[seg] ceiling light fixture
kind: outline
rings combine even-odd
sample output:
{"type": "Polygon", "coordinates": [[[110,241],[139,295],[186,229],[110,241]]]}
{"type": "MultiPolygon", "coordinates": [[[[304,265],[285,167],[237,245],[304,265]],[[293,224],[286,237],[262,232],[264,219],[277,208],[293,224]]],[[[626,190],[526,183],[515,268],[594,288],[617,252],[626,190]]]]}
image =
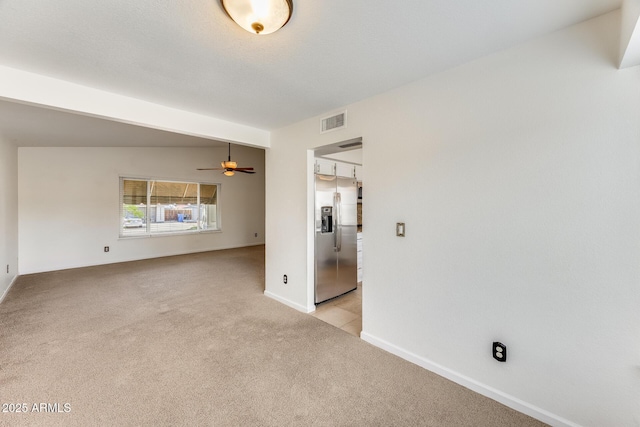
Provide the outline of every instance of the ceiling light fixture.
{"type": "Polygon", "coordinates": [[[228,160],[229,161],[225,161],[221,162],[221,164],[222,168],[227,169],[233,169],[237,168],[237,162],[228,160]]]}
{"type": "Polygon", "coordinates": [[[231,19],[236,22],[239,26],[248,31],[260,35],[264,35],[272,33],[283,27],[289,20],[292,14],[293,8],[292,0],[221,0],[222,6],[231,19]]]}
{"type": "Polygon", "coordinates": [[[237,162],[233,161],[230,160],[230,152],[229,153],[229,160],[221,162],[221,167],[226,170],[222,173],[226,176],[233,176],[234,174],[234,170],[237,166],[237,162]]]}

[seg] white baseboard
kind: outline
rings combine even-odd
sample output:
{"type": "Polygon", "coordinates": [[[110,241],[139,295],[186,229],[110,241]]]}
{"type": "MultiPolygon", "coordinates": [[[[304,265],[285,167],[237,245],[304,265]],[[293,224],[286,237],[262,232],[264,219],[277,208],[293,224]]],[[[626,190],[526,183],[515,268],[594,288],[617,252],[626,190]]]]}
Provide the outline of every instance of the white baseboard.
{"type": "Polygon", "coordinates": [[[17,279],[19,276],[20,275],[15,275],[9,284],[9,285],[0,296],[0,304],[3,302],[6,296],[11,288],[17,280],[17,279]]]}
{"type": "Polygon", "coordinates": [[[456,383],[518,411],[553,426],[572,427],[581,427],[575,423],[493,388],[445,367],[434,362],[398,347],[393,344],[362,331],[360,337],[367,342],[432,372],[433,372],[456,383]]]}
{"type": "MultiPolygon", "coordinates": [[[[22,274],[34,274],[80,268],[123,263],[153,259],[194,254],[207,252],[211,252],[243,248],[264,245],[263,241],[255,243],[251,243],[223,246],[212,248],[194,250],[186,249],[175,251],[164,254],[156,254],[147,256],[137,257],[116,258],[103,261],[96,263],[85,263],[60,265],[34,269],[27,266],[22,266],[20,270],[22,274]]],[[[157,239],[168,237],[165,235],[151,237],[157,239]]],[[[111,253],[114,253],[114,249],[112,246],[111,253]]]]}
{"type": "Polygon", "coordinates": [[[265,290],[264,295],[277,301],[288,306],[297,310],[304,313],[308,313],[313,312],[315,308],[313,310],[309,310],[307,307],[287,299],[265,290]]]}

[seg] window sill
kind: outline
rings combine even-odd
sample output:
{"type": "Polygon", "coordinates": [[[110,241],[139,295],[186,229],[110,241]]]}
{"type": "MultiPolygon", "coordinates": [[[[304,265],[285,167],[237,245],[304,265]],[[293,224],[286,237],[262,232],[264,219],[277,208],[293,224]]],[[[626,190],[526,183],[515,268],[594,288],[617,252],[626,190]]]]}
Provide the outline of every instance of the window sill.
{"type": "Polygon", "coordinates": [[[189,232],[185,231],[175,232],[157,233],[151,234],[137,235],[125,236],[119,235],[118,240],[125,240],[138,239],[153,238],[173,236],[196,235],[207,234],[222,233],[222,229],[217,229],[213,230],[207,230],[191,231],[189,232]]]}

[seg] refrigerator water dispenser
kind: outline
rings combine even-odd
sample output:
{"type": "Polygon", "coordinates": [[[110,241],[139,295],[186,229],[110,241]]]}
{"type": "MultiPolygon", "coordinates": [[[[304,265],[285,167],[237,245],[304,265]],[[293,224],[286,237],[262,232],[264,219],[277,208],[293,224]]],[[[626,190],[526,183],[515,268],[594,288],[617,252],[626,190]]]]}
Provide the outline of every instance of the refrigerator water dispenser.
{"type": "Polygon", "coordinates": [[[333,206],[322,206],[321,209],[321,233],[333,233],[333,206]]]}

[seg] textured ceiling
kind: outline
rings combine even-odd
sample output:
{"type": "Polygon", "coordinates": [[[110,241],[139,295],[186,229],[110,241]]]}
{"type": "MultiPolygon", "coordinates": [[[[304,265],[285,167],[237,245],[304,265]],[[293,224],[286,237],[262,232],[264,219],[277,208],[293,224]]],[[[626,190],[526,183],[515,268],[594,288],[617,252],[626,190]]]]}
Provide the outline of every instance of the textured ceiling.
{"type": "Polygon", "coordinates": [[[400,2],[373,0],[347,0],[295,1],[292,20],[279,32],[261,37],[245,32],[228,18],[217,0],[100,0],[0,0],[0,65],[37,73],[165,105],[269,130],[326,112],[443,70],[618,8],[622,0],[456,0],[411,0],[400,2]]]}

